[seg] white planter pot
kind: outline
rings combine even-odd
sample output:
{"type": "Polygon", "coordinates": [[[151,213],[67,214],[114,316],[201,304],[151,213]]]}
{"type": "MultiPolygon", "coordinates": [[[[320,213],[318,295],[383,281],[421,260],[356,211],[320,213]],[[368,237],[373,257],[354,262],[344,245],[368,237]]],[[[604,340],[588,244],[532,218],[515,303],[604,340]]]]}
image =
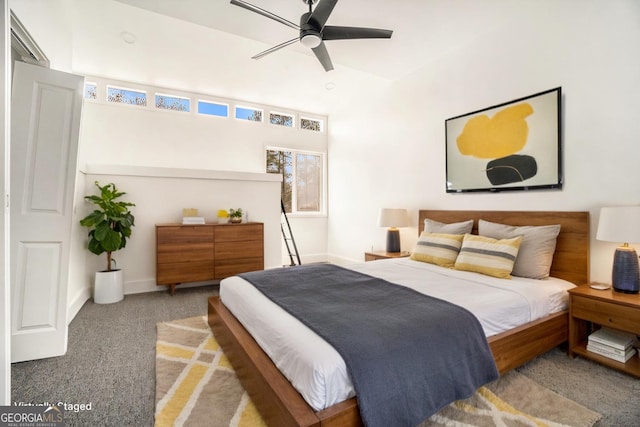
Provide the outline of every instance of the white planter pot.
{"type": "Polygon", "coordinates": [[[111,271],[100,271],[95,273],[94,294],[94,302],[98,304],[107,304],[121,301],[124,297],[124,276],[122,270],[113,270],[111,271]]]}

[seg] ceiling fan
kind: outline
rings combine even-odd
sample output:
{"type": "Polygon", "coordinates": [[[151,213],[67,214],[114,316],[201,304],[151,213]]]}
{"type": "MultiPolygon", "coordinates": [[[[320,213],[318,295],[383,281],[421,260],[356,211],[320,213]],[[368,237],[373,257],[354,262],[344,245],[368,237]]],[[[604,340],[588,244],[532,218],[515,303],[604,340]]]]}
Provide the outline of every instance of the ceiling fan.
{"type": "Polygon", "coordinates": [[[338,0],[321,0],[313,10],[312,6],[319,0],[301,0],[309,6],[309,12],[302,14],[299,25],[263,9],[242,0],[231,0],[231,4],[242,7],[295,29],[299,31],[299,36],[268,49],[252,57],[252,59],[258,59],[294,43],[300,41],[302,45],[311,49],[326,71],[333,70],[333,66],[324,42],[326,40],[364,39],[373,38],[391,38],[393,31],[389,30],[370,28],[338,26],[325,25],[338,0]]]}

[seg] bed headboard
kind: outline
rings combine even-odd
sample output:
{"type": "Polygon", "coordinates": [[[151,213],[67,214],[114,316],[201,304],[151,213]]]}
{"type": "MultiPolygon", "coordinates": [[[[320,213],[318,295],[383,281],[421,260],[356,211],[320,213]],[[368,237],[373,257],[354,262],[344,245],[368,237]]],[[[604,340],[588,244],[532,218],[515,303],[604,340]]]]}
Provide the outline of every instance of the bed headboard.
{"type": "Polygon", "coordinates": [[[419,235],[423,231],[425,218],[445,223],[453,223],[473,219],[474,225],[472,233],[477,234],[478,219],[481,219],[492,222],[518,226],[533,225],[531,226],[560,224],[561,228],[558,237],[551,270],[551,276],[564,279],[578,285],[589,283],[589,257],[590,235],[589,212],[577,211],[462,211],[437,210],[419,210],[419,235]]]}

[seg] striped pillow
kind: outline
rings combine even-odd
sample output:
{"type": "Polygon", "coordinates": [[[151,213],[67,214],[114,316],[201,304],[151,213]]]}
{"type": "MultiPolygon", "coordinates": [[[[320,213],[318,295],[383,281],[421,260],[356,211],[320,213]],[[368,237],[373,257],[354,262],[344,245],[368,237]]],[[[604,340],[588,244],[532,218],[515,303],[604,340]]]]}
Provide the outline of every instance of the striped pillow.
{"type": "Polygon", "coordinates": [[[511,278],[511,274],[522,239],[522,235],[513,238],[500,240],[482,236],[465,234],[460,252],[455,262],[454,268],[458,270],[463,270],[476,272],[495,277],[509,279],[511,278]]]}
{"type": "Polygon", "coordinates": [[[458,255],[464,236],[463,234],[456,235],[452,234],[432,233],[423,232],[420,237],[411,255],[411,259],[434,264],[445,267],[452,268],[458,255]]]}

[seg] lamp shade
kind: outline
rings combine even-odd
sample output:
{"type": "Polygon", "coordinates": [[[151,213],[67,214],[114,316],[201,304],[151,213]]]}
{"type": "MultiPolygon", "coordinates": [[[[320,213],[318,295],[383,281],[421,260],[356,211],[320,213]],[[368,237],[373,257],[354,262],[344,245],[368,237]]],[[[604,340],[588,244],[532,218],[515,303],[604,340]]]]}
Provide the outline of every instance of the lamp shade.
{"type": "Polygon", "coordinates": [[[400,252],[401,248],[399,231],[396,227],[404,227],[408,226],[408,217],[406,209],[398,209],[380,208],[378,215],[378,226],[383,227],[389,227],[387,234],[386,251],[394,253],[400,252]]]}
{"type": "Polygon", "coordinates": [[[605,207],[601,208],[596,239],[603,241],[626,243],[640,243],[640,206],[626,206],[622,207],[605,207]]]}
{"type": "Polygon", "coordinates": [[[406,209],[398,209],[380,208],[378,215],[378,220],[377,224],[381,227],[404,227],[408,226],[408,217],[406,209]]]}

